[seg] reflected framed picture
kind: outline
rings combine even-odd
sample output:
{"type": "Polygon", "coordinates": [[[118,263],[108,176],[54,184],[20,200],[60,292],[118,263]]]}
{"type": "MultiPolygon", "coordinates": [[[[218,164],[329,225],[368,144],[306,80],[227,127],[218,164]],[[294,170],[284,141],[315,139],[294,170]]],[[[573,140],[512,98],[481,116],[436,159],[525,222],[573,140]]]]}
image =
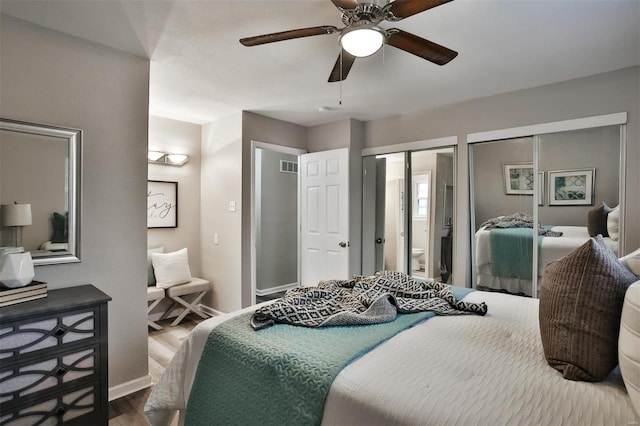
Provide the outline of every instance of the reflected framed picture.
{"type": "Polygon", "coordinates": [[[562,170],[548,172],[549,191],[549,206],[586,205],[593,205],[594,194],[593,190],[595,182],[595,168],[590,168],[586,169],[562,170]]]}
{"type": "Polygon", "coordinates": [[[533,195],[534,191],[534,171],[532,162],[528,162],[526,163],[518,163],[504,164],[503,169],[505,188],[505,193],[508,195],[533,195]]]}
{"type": "Polygon", "coordinates": [[[178,224],[178,182],[148,180],[147,194],[147,228],[177,228],[178,224]]]}

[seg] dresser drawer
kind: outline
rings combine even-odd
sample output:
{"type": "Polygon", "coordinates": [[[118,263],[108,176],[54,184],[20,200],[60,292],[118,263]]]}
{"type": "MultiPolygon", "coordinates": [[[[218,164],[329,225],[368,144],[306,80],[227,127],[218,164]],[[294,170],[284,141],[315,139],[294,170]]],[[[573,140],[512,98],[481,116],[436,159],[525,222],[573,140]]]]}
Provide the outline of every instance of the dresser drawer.
{"type": "Polygon", "coordinates": [[[60,349],[64,346],[76,342],[92,339],[99,339],[98,325],[98,308],[77,311],[48,316],[44,316],[28,321],[4,323],[0,326],[0,362],[4,365],[18,359],[40,351],[48,352],[53,349],[60,349]]]}
{"type": "Polygon", "coordinates": [[[70,389],[57,395],[52,395],[12,409],[3,409],[0,415],[0,425],[20,426],[25,425],[60,425],[64,424],[91,425],[105,424],[109,413],[100,413],[99,397],[100,388],[98,383],[84,385],[75,389],[70,389]]]}
{"type": "Polygon", "coordinates": [[[44,357],[40,360],[17,364],[9,368],[3,367],[0,371],[0,404],[4,405],[36,393],[60,386],[81,379],[97,379],[99,374],[99,356],[98,345],[92,347],[54,354],[49,357],[44,357]]]}

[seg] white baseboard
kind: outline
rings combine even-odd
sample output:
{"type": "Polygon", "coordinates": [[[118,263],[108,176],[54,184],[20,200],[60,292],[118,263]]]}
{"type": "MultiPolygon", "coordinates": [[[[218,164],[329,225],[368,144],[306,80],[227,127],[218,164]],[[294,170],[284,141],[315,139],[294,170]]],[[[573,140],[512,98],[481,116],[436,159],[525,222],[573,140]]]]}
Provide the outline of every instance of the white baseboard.
{"type": "Polygon", "coordinates": [[[150,375],[146,375],[137,379],[114,386],[109,388],[108,394],[108,398],[109,402],[120,398],[143,389],[150,387],[152,384],[152,380],[150,375]]]}
{"type": "Polygon", "coordinates": [[[298,286],[298,285],[297,281],[296,283],[285,284],[280,286],[268,288],[269,289],[256,289],[256,295],[259,296],[264,296],[275,293],[288,290],[292,288],[294,288],[298,286]]]}
{"type": "Polygon", "coordinates": [[[224,315],[225,313],[205,305],[199,304],[198,307],[201,311],[211,316],[217,316],[224,315]]]}

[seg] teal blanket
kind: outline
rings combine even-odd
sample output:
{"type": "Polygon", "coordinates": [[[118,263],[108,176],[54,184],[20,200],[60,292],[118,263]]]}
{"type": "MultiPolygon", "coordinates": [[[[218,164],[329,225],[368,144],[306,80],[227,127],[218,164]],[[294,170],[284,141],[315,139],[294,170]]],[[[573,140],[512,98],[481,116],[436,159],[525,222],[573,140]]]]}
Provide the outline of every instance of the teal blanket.
{"type": "MultiPolygon", "coordinates": [[[[408,328],[435,315],[432,311],[410,314],[401,314],[392,322],[374,325],[309,328],[278,324],[268,328],[255,331],[250,327],[250,313],[233,318],[217,326],[209,336],[201,357],[187,406],[185,424],[189,426],[232,425],[317,425],[321,422],[326,396],[333,381],[341,369],[379,344],[408,328]]],[[[467,295],[472,289],[453,287],[455,296],[460,299],[467,295]]]]}
{"type": "MultiPolygon", "coordinates": [[[[494,228],[490,230],[490,244],[492,268],[492,275],[505,277],[516,278],[527,280],[532,280],[533,244],[533,228],[494,228]]],[[[538,236],[538,249],[539,251],[544,236],[538,236]]],[[[549,229],[552,227],[548,226],[543,228],[549,229]]]]}

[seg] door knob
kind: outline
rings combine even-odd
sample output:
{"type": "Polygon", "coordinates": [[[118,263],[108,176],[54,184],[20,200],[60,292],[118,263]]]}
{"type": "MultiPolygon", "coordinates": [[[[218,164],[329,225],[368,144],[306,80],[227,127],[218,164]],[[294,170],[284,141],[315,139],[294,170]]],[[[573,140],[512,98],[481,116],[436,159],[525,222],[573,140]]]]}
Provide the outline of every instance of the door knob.
{"type": "Polygon", "coordinates": [[[377,238],[376,241],[377,244],[381,244],[383,243],[383,239],[381,238],[377,238]]]}
{"type": "Polygon", "coordinates": [[[347,247],[347,243],[343,241],[339,242],[341,243],[338,243],[339,246],[343,248],[347,247]]]}

